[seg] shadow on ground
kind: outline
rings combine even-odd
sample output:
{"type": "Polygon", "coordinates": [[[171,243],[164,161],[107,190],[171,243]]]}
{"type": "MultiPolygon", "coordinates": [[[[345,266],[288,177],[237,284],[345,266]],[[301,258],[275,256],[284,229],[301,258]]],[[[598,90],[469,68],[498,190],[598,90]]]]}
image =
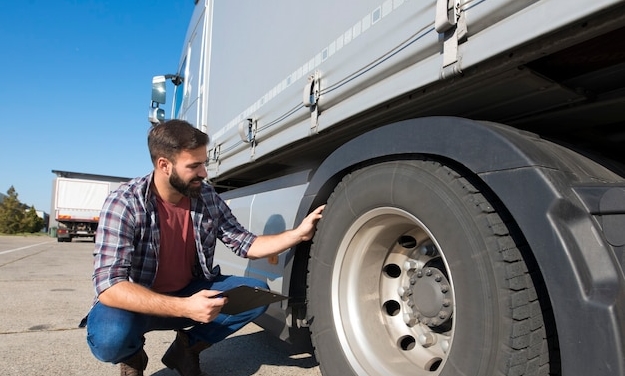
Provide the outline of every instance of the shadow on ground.
{"type": "MultiPolygon", "coordinates": [[[[209,375],[232,376],[239,376],[260,375],[259,369],[264,365],[270,365],[291,368],[278,373],[272,372],[273,376],[299,374],[296,369],[310,369],[319,365],[313,355],[307,352],[301,352],[296,348],[263,331],[254,333],[228,338],[204,351],[200,354],[200,362],[202,370],[209,375]],[[247,359],[242,362],[242,358],[247,359]]],[[[178,374],[173,371],[165,368],[152,374],[152,376],[171,376],[178,374]]]]}

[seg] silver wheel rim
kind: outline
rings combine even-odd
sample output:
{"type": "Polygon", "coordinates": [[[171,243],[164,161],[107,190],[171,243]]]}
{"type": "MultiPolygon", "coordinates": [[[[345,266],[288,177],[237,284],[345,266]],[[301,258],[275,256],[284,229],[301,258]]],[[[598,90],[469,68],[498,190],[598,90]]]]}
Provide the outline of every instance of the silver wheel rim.
{"type": "Polygon", "coordinates": [[[428,229],[418,219],[407,212],[396,208],[384,207],[372,210],[358,218],[346,233],[338,249],[332,275],[332,315],[341,346],[349,362],[356,374],[383,375],[439,375],[451,348],[454,330],[455,301],[452,278],[443,253],[428,229]]]}

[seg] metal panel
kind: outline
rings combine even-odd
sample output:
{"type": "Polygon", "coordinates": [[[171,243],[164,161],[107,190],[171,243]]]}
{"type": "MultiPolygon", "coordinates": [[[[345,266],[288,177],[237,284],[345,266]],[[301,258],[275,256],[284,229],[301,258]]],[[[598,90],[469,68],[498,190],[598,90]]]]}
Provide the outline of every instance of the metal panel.
{"type": "MultiPolygon", "coordinates": [[[[302,184],[296,186],[266,191],[262,193],[226,200],[238,220],[248,229],[258,235],[279,233],[292,228],[296,226],[295,221],[296,213],[302,196],[308,184],[302,184]]],[[[290,256],[288,252],[282,253],[277,259],[275,264],[271,264],[267,259],[251,260],[241,258],[235,255],[220,242],[218,242],[216,256],[224,274],[247,275],[267,282],[272,289],[278,291],[282,290],[282,278],[285,264],[290,256]]]]}
{"type": "MultiPolygon", "coordinates": [[[[221,242],[219,240],[216,246],[215,263],[220,265],[223,274],[230,275],[244,275],[247,267],[248,260],[237,256],[221,242]]],[[[251,210],[255,197],[254,195],[230,200],[226,200],[226,202],[230,207],[234,215],[243,226],[249,229],[251,210]]]]}

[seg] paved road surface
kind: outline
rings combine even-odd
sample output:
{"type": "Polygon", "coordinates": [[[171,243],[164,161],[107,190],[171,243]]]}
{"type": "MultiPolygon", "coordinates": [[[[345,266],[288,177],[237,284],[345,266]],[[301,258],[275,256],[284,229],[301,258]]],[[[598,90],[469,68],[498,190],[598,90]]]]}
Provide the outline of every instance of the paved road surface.
{"type": "MultiPolygon", "coordinates": [[[[76,327],[89,308],[93,294],[91,284],[91,253],[93,245],[90,241],[75,241],[71,243],[57,243],[55,238],[43,237],[0,236],[0,375],[5,376],[75,375],[88,376],[120,375],[118,366],[99,362],[91,354],[85,342],[85,330],[76,327]]],[[[315,359],[311,354],[297,352],[287,345],[268,334],[254,324],[250,324],[227,339],[205,351],[201,355],[201,366],[209,375],[232,376],[264,375],[278,376],[287,375],[317,376],[321,375],[315,359]]],[[[162,376],[173,376],[178,375],[161,364],[160,358],[174,337],[174,332],[167,331],[147,333],[145,349],[150,359],[145,375],[162,376]]]]}

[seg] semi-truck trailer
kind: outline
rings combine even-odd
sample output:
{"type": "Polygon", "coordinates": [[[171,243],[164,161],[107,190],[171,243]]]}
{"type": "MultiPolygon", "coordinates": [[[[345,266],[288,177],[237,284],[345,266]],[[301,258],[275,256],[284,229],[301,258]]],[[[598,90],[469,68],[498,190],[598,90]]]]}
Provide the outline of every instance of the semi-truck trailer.
{"type": "Polygon", "coordinates": [[[224,273],[257,277],[291,298],[271,305],[257,323],[289,342],[311,341],[323,375],[625,375],[625,168],[625,0],[458,0],[258,1],[196,0],[177,70],[153,78],[150,122],[158,123],[167,117],[185,119],[210,135],[207,163],[209,178],[241,222],[253,232],[269,235],[297,225],[317,204],[327,204],[314,239],[269,260],[246,260],[218,246],[216,260],[224,273]],[[165,114],[166,93],[173,91],[171,114],[165,114]]]}
{"type": "MultiPolygon", "coordinates": [[[[97,228],[100,212],[105,200],[109,193],[120,185],[123,180],[114,182],[62,177],[64,176],[55,177],[54,185],[53,198],[55,219],[58,224],[56,235],[58,242],[70,242],[76,238],[92,238],[95,242],[95,233],[97,228]]],[[[63,172],[52,171],[59,175],[63,175],[63,172]]]]}

